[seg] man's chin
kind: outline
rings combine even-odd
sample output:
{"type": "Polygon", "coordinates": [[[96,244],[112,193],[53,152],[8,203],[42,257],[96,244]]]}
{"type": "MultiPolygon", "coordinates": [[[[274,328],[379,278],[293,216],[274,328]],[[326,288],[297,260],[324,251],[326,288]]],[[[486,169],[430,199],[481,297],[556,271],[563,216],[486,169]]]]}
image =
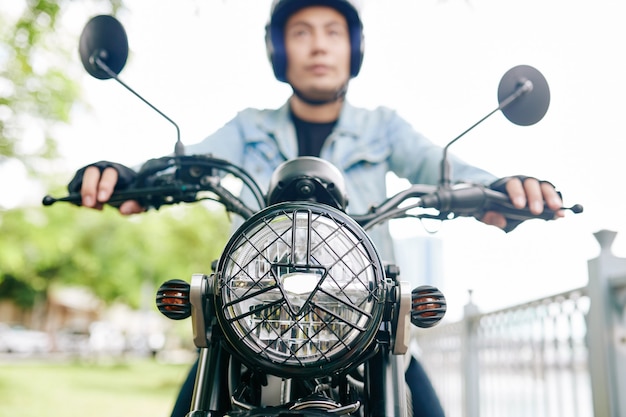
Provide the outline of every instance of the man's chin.
{"type": "Polygon", "coordinates": [[[306,91],[300,93],[311,100],[322,101],[326,101],[331,100],[337,97],[337,92],[340,90],[334,90],[332,91],[322,91],[324,92],[316,91],[306,91]]]}
{"type": "Polygon", "coordinates": [[[345,96],[346,85],[341,85],[339,86],[326,87],[322,88],[319,87],[300,89],[297,90],[297,95],[306,99],[310,101],[327,102],[334,101],[345,96]]]}

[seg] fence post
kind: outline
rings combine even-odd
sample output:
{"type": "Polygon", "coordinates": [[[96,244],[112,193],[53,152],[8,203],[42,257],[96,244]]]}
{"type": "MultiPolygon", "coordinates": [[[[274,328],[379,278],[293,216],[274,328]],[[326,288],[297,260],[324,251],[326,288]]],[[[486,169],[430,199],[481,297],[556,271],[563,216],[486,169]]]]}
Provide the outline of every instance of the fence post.
{"type": "Polygon", "coordinates": [[[626,417],[626,398],[623,394],[626,387],[624,372],[626,372],[626,355],[624,351],[626,344],[626,336],[623,330],[624,318],[624,300],[623,285],[621,288],[622,292],[614,291],[619,281],[626,282],[626,259],[614,256],[610,250],[617,232],[602,230],[594,234],[601,247],[599,256],[588,261],[589,278],[588,287],[588,292],[590,299],[590,308],[587,318],[589,357],[589,363],[592,391],[594,415],[598,417],[626,417]],[[622,389],[620,395],[620,384],[622,389]]]}
{"type": "Polygon", "coordinates": [[[461,359],[463,380],[463,415],[466,417],[479,417],[480,413],[480,398],[479,375],[478,343],[476,318],[479,313],[478,307],[473,303],[472,296],[472,292],[470,289],[468,303],[464,306],[463,329],[463,333],[461,337],[462,355],[461,359]]]}

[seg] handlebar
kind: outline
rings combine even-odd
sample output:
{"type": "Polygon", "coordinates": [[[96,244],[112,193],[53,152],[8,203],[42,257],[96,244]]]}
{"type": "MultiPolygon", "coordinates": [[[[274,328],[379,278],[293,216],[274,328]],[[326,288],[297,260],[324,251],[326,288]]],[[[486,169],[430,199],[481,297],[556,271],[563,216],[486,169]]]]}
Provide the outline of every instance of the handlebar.
{"type": "MultiPolygon", "coordinates": [[[[351,216],[366,230],[379,223],[394,218],[412,217],[442,220],[449,220],[459,217],[474,217],[480,219],[485,212],[494,211],[499,213],[509,220],[519,222],[532,219],[554,220],[558,213],[545,205],[541,214],[534,214],[526,207],[521,209],[514,206],[507,195],[501,192],[493,190],[482,185],[472,184],[460,184],[455,187],[440,187],[418,184],[413,185],[391,197],[380,205],[371,209],[369,213],[365,215],[351,216]],[[418,215],[409,215],[409,211],[417,208],[438,210],[436,214],[422,213],[418,215]],[[417,198],[416,203],[403,207],[399,207],[402,203],[411,198],[417,198]]],[[[581,213],[584,209],[579,203],[571,207],[562,207],[561,210],[569,210],[575,213],[581,213]]]]}
{"type": "MultiPolygon", "coordinates": [[[[115,191],[108,202],[109,205],[116,206],[127,200],[137,200],[146,208],[158,208],[164,205],[195,202],[209,199],[221,203],[228,211],[239,215],[246,219],[266,206],[266,199],[261,189],[251,176],[244,170],[227,161],[203,155],[197,156],[173,156],[154,159],[147,162],[141,169],[133,186],[125,190],[115,191]],[[248,190],[257,206],[256,210],[252,208],[239,197],[233,194],[222,185],[222,179],[227,173],[239,179],[248,190]]],[[[392,196],[377,206],[373,207],[365,214],[354,214],[350,216],[366,230],[384,221],[396,218],[427,218],[441,220],[448,220],[463,216],[479,218],[487,211],[495,211],[504,215],[507,219],[519,222],[534,218],[552,220],[556,218],[556,212],[546,207],[541,214],[534,214],[527,208],[519,209],[514,206],[507,195],[481,185],[471,184],[459,184],[453,187],[416,184],[392,196]],[[422,209],[416,214],[411,213],[416,209],[422,209]],[[404,204],[414,199],[414,203],[404,204]]],[[[48,206],[58,202],[67,202],[77,205],[81,205],[81,194],[72,193],[58,199],[48,195],[43,198],[43,205],[48,206]]],[[[571,207],[561,209],[579,213],[583,211],[582,205],[577,204],[571,207]]]]}
{"type": "MultiPolygon", "coordinates": [[[[251,176],[246,171],[227,161],[205,155],[193,156],[170,156],[149,160],[141,168],[132,186],[123,190],[116,190],[111,196],[107,203],[112,206],[117,206],[127,200],[137,200],[143,207],[157,209],[164,205],[171,205],[181,203],[190,203],[205,200],[213,200],[223,204],[227,211],[240,215],[245,219],[251,217],[256,211],[265,207],[265,197],[261,189],[251,176]],[[240,180],[252,196],[256,209],[251,208],[239,198],[222,185],[222,178],[229,174],[240,180]]],[[[42,201],[43,206],[49,206],[57,202],[67,202],[81,206],[82,198],[79,192],[70,192],[67,196],[56,198],[46,194],[42,201]]]]}

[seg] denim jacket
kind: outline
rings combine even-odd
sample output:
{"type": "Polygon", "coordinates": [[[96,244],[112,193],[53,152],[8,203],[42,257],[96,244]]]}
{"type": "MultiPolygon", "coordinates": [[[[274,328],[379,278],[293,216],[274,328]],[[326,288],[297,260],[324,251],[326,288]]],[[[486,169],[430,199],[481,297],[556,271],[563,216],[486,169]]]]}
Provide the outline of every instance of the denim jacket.
{"type": "MultiPolygon", "coordinates": [[[[373,205],[380,204],[386,197],[386,173],[390,171],[412,183],[438,184],[442,149],[414,130],[412,126],[391,109],[382,106],[372,110],[355,107],[345,102],[335,128],[322,147],[320,156],[340,169],[344,175],[349,202],[347,213],[363,214],[373,205]]],[[[241,167],[251,174],[265,192],[273,171],[280,163],[298,156],[297,141],[294,125],[290,117],[288,103],[279,108],[270,110],[245,109],[220,129],[201,142],[187,147],[187,154],[211,154],[215,157],[225,159],[241,167]]],[[[459,179],[486,184],[493,182],[496,177],[480,169],[471,166],[454,157],[451,161],[453,176],[452,180],[459,179]]],[[[388,225],[373,228],[369,234],[385,261],[393,261],[393,248],[388,225]]]]}

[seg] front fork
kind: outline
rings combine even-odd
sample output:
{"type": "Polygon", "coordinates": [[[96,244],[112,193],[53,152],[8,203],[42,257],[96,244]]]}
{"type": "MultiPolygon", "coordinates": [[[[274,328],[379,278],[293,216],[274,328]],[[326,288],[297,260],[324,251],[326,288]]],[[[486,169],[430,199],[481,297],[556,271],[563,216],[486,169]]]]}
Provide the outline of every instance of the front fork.
{"type": "Polygon", "coordinates": [[[222,417],[230,407],[230,396],[228,386],[228,369],[230,358],[229,353],[221,347],[222,339],[220,330],[213,315],[206,316],[205,312],[214,310],[212,298],[204,296],[212,291],[209,287],[212,282],[203,274],[193,274],[190,286],[189,301],[191,305],[191,312],[194,343],[200,347],[197,371],[194,386],[191,407],[187,417],[222,417]]]}
{"type": "Polygon", "coordinates": [[[365,362],[365,389],[367,398],[366,417],[408,417],[405,371],[405,354],[394,354],[393,342],[388,336],[392,333],[387,329],[380,329],[378,341],[379,347],[374,355],[365,362]]]}
{"type": "Polygon", "coordinates": [[[381,349],[377,354],[366,363],[367,381],[366,389],[368,397],[368,416],[375,417],[385,417],[389,416],[408,417],[404,357],[403,355],[392,355],[386,352],[381,349]]]}
{"type": "MultiPolygon", "coordinates": [[[[366,381],[366,417],[408,417],[406,388],[404,355],[393,355],[386,347],[378,350],[378,352],[365,363],[366,381]]],[[[228,410],[230,406],[230,400],[227,386],[229,355],[216,344],[200,350],[200,356],[193,394],[191,411],[186,417],[221,417],[226,413],[214,410],[228,410]]]]}
{"type": "Polygon", "coordinates": [[[230,406],[228,388],[226,382],[228,379],[228,369],[229,357],[228,353],[217,344],[213,343],[208,347],[200,349],[199,361],[194,386],[191,407],[190,411],[187,417],[214,417],[223,416],[225,412],[219,412],[214,410],[228,410],[230,406]]]}

